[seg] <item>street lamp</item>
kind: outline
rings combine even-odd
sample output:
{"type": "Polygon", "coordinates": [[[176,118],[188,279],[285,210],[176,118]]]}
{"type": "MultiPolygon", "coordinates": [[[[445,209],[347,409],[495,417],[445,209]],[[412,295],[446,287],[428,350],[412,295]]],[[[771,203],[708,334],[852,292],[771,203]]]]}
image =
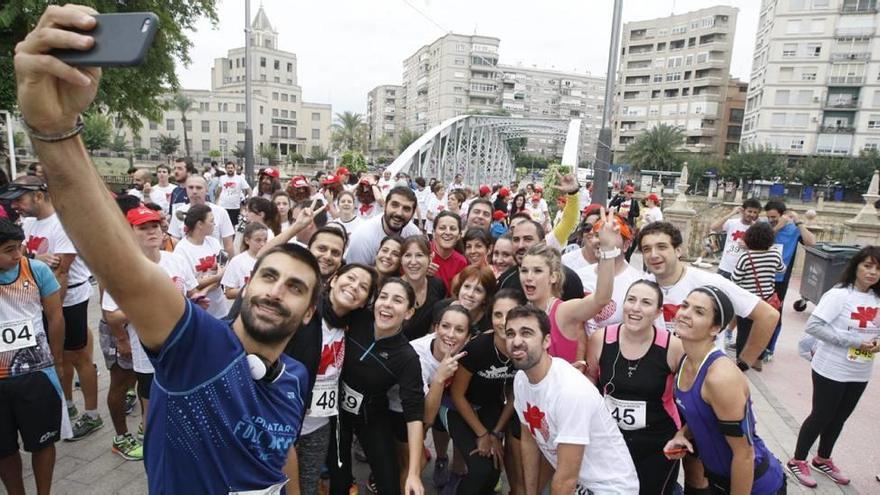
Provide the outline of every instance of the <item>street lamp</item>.
{"type": "Polygon", "coordinates": [[[614,0],[614,6],[612,22],[612,29],[609,52],[603,113],[602,118],[602,127],[599,133],[598,143],[594,168],[594,190],[592,196],[594,203],[605,204],[608,196],[607,189],[609,178],[609,167],[611,160],[611,154],[610,143],[612,139],[612,132],[610,126],[612,108],[620,40],[622,6],[623,0],[614,0]]]}

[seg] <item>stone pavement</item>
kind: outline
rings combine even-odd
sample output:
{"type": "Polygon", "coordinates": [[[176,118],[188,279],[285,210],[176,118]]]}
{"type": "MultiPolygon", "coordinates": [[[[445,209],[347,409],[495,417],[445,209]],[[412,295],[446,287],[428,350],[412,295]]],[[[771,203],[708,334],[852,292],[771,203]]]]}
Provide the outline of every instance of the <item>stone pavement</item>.
{"type": "MultiPolygon", "coordinates": [[[[812,306],[803,313],[793,312],[790,304],[798,298],[799,279],[792,282],[783,316],[785,326],[773,362],[766,365],[762,373],[749,372],[758,433],[772,450],[783,462],[791,456],[801,420],[809,413],[811,390],[809,364],[796,355],[796,345],[812,306]]],[[[58,444],[53,493],[62,494],[92,494],[96,495],[122,493],[128,495],[147,493],[146,480],[141,462],[131,462],[111,453],[110,446],[113,432],[105,402],[109,378],[97,345],[95,353],[99,368],[99,407],[106,426],[82,441],[72,443],[62,442],[58,444]]],[[[789,493],[835,494],[880,493],[880,485],[873,476],[880,472],[880,429],[876,428],[876,417],[872,407],[880,398],[878,383],[880,368],[875,367],[873,380],[840,438],[835,458],[853,479],[853,486],[840,487],[821,475],[816,475],[819,487],[812,491],[790,481],[788,487],[789,493]]],[[[35,493],[28,454],[23,454],[27,494],[35,493]]],[[[100,310],[94,296],[90,306],[90,327],[96,329],[100,310]]],[[[138,411],[128,418],[129,431],[136,431],[140,417],[138,411]]],[[[432,467],[429,463],[422,476],[426,487],[433,493],[430,481],[432,467]]],[[[364,481],[368,469],[356,462],[356,477],[364,481]]],[[[82,396],[77,391],[74,398],[82,411],[82,396]]],[[[361,493],[368,493],[362,486],[361,493]]]]}

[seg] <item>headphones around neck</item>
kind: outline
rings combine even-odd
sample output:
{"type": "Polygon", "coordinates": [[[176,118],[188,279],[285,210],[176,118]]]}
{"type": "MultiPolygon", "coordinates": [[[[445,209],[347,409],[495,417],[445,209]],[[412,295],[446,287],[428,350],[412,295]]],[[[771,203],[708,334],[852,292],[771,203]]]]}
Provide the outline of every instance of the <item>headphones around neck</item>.
{"type": "Polygon", "coordinates": [[[273,363],[264,357],[257,354],[248,354],[246,357],[252,378],[257,381],[268,383],[274,382],[284,370],[284,366],[279,359],[273,363]]]}

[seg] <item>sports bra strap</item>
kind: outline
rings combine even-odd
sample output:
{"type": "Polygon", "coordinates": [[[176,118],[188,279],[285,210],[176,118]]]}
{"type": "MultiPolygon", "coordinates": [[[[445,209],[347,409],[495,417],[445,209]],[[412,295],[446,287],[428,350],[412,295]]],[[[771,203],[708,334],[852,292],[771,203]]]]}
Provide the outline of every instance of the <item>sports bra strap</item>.
{"type": "Polygon", "coordinates": [[[618,338],[619,330],[619,323],[618,325],[610,326],[606,327],[605,332],[605,344],[611,344],[617,342],[618,338]]]}
{"type": "Polygon", "coordinates": [[[670,333],[664,329],[659,329],[655,327],[655,336],[654,345],[655,345],[664,349],[668,347],[670,333]]]}

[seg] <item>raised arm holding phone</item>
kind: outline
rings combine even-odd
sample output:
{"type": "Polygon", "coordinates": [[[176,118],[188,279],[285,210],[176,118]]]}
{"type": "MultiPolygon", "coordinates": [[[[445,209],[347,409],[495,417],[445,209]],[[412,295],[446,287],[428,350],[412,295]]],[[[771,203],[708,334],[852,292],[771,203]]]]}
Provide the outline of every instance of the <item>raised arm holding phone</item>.
{"type": "Polygon", "coordinates": [[[82,128],[80,114],[90,106],[97,92],[101,76],[99,68],[74,68],[48,53],[53,49],[88,50],[93,44],[92,37],[71,31],[87,32],[95,28],[94,10],[81,6],[49,6],[32,32],[16,47],[14,61],[21,114],[46,174],[61,222],[95,276],[129,318],[156,369],[145,461],[151,493],[221,493],[257,490],[275,493],[289,481],[288,493],[297,492],[295,444],[305,408],[303,401],[308,381],[303,365],[281,353],[301,322],[311,319],[319,285],[319,269],[313,256],[301,247],[283,246],[265,253],[257,262],[249,285],[244,289],[241,315],[231,323],[213,318],[183,296],[160,267],[149,261],[135,244],[129,228],[96,171],[78,135],[82,128]]]}

